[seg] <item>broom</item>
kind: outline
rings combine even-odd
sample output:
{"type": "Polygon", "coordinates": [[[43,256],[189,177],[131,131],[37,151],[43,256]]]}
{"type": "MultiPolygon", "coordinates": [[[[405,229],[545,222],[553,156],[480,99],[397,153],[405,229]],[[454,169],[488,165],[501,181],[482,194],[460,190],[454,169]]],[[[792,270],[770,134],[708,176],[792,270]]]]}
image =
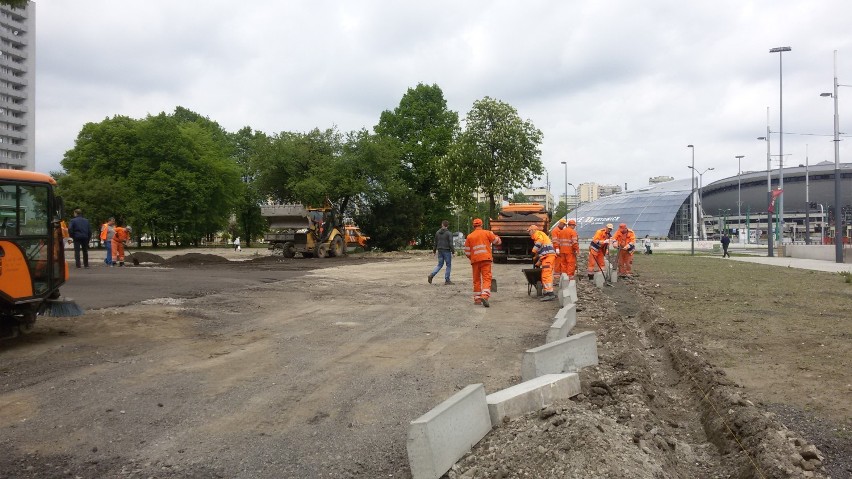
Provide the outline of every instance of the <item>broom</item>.
{"type": "Polygon", "coordinates": [[[43,314],[47,316],[58,317],[75,317],[84,314],[84,310],[72,299],[63,297],[59,297],[54,299],[46,299],[45,301],[43,314]]]}

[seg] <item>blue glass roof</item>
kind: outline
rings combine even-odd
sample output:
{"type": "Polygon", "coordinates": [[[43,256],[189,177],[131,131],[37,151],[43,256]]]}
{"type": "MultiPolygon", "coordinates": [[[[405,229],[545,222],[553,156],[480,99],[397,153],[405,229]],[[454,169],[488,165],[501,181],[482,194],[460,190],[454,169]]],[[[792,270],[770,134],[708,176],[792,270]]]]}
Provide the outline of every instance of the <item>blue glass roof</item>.
{"type": "Polygon", "coordinates": [[[568,218],[576,217],[579,238],[591,238],[597,230],[611,222],[616,229],[620,223],[626,223],[629,228],[633,229],[638,239],[648,235],[652,237],[666,237],[679,210],[689,200],[691,179],[687,178],[649,186],[622,194],[605,197],[593,202],[584,204],[568,214],[568,218]]]}

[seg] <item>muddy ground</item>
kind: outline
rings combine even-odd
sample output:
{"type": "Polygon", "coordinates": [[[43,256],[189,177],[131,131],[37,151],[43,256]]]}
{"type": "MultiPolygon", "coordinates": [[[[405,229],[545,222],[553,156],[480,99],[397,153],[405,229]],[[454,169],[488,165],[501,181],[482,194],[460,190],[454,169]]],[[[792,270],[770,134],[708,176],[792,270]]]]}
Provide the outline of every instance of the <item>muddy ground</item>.
{"type": "MultiPolygon", "coordinates": [[[[73,278],[63,292],[89,309],[82,318],[40,318],[32,335],[0,343],[0,477],[409,477],[405,446],[407,424],[467,384],[482,382],[489,393],[518,383],[522,351],[541,344],[558,305],[529,297],[520,264],[494,265],[499,288],[489,309],[472,305],[469,266],[457,260],[452,285],[425,283],[434,259],[426,254],[353,255],[346,258],[281,260],[263,256],[264,250],[161,252],[136,267],[110,268],[97,264],[73,278]]],[[[707,284],[695,284],[684,261],[707,261],[701,268],[721,266],[717,258],[637,258],[640,279],[600,291],[581,281],[578,331],[597,331],[601,365],[582,371],[583,394],[576,399],[497,428],[449,473],[451,477],[789,477],[849,477],[849,329],[848,317],[823,348],[835,348],[839,363],[820,364],[827,352],[802,348],[803,337],[815,323],[808,317],[771,329],[773,316],[747,311],[758,320],[704,315],[713,303],[705,294],[718,294],[707,284]],[[771,378],[779,379],[791,374],[781,396],[771,378]],[[746,359],[756,373],[749,376],[738,369],[746,359]],[[767,375],[758,372],[770,363],[776,367],[767,375]],[[757,340],[747,332],[731,328],[755,328],[757,340]],[[797,368],[805,353],[807,372],[797,368]]],[[[831,291],[840,301],[849,300],[849,287],[831,291]]],[[[803,277],[824,285],[827,273],[803,277]]],[[[829,304],[822,311],[827,316],[844,315],[829,304]]],[[[765,299],[734,298],[727,302],[753,301],[759,308],[765,299]]],[[[780,299],[775,311],[787,311],[790,299],[780,299]]]]}

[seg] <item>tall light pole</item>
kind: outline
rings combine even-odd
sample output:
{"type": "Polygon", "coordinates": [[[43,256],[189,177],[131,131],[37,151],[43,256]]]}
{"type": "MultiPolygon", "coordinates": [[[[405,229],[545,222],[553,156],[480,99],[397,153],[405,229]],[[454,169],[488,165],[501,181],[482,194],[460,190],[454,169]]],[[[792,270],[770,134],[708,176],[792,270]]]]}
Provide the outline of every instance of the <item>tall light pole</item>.
{"type": "Polygon", "coordinates": [[[777,47],[769,50],[770,53],[779,53],[779,159],[780,157],[779,170],[780,174],[779,179],[779,186],[781,193],[779,199],[779,207],[780,227],[781,231],[779,237],[783,244],[784,226],[785,220],[784,215],[783,172],[783,160],[784,156],[783,149],[783,59],[783,52],[787,52],[791,51],[791,47],[777,47]]]}
{"type": "Polygon", "coordinates": [[[567,161],[563,161],[560,163],[564,165],[565,178],[564,176],[565,184],[565,200],[566,216],[567,218],[568,206],[568,192],[567,187],[568,183],[567,178],[567,161]]]}
{"type": "Polygon", "coordinates": [[[773,214],[769,210],[769,206],[771,203],[772,198],[771,177],[770,135],[769,122],[769,109],[767,106],[767,133],[765,137],[758,137],[757,140],[765,140],[767,149],[767,228],[768,250],[768,257],[774,257],[773,243],[772,218],[773,214]]]}
{"type": "Polygon", "coordinates": [[[834,50],[834,77],[833,94],[829,93],[822,93],[821,96],[833,96],[834,102],[834,143],[835,159],[834,182],[835,224],[835,247],[836,263],[843,263],[843,243],[842,245],[843,233],[842,228],[843,224],[841,202],[841,190],[839,152],[839,124],[838,101],[838,91],[837,64],[836,59],[838,51],[834,50]]]}
{"type": "Polygon", "coordinates": [[[811,240],[810,239],[811,233],[810,233],[809,210],[810,212],[809,189],[809,163],[808,146],[806,143],[806,161],[805,166],[806,170],[805,181],[805,197],[806,207],[805,228],[806,232],[805,239],[805,244],[809,245],[811,240]]]}
{"type": "MultiPolygon", "coordinates": [[[[566,183],[574,189],[575,195],[574,195],[577,200],[577,204],[576,204],[574,209],[575,213],[575,222],[577,222],[578,221],[577,210],[580,204],[579,196],[578,195],[576,186],[571,183],[566,183]]],[[[566,200],[566,209],[567,207],[567,198],[566,200]]],[[[567,193],[567,187],[566,189],[566,195],[567,193]]]]}
{"type": "Polygon", "coordinates": [[[695,256],[694,255],[694,247],[695,225],[695,210],[694,212],[695,204],[695,179],[694,158],[695,160],[694,151],[694,145],[690,144],[691,145],[686,146],[691,149],[692,153],[692,164],[690,167],[692,170],[691,193],[690,198],[690,229],[691,251],[691,255],[695,256]]]}
{"type": "MultiPolygon", "coordinates": [[[[699,176],[698,200],[697,205],[697,216],[701,218],[703,223],[703,199],[702,195],[703,183],[703,175],[709,171],[713,170],[716,168],[710,167],[701,172],[697,172],[699,176]]],[[[690,166],[694,173],[697,171],[694,166],[690,166]]],[[[704,238],[702,233],[702,239],[707,239],[704,238]]]]}
{"type": "Polygon", "coordinates": [[[740,175],[741,177],[741,159],[744,158],[744,155],[738,155],[734,157],[738,160],[738,175],[737,173],[738,181],[738,199],[737,203],[738,207],[738,218],[737,222],[738,226],[738,236],[739,236],[741,216],[741,180],[740,175]]]}

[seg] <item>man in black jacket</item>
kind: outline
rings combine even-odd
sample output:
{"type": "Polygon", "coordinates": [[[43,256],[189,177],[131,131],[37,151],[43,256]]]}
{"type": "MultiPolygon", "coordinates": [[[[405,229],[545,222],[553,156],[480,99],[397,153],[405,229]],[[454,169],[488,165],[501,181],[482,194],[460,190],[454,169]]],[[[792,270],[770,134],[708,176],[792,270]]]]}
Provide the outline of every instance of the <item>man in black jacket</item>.
{"type": "Polygon", "coordinates": [[[723,234],[720,241],[722,245],[723,251],[723,258],[725,257],[729,257],[730,259],[730,254],[728,253],[728,249],[730,242],[730,237],[726,234],[728,233],[723,233],[723,234]]]}
{"type": "Polygon", "coordinates": [[[91,235],[91,231],[89,222],[82,214],[80,209],[74,209],[74,217],[69,224],[69,235],[73,241],[76,266],[79,270],[81,266],[80,255],[81,248],[83,253],[83,264],[85,268],[89,269],[88,258],[88,251],[91,235]]]}
{"type": "Polygon", "coordinates": [[[450,279],[452,257],[455,253],[452,233],[448,230],[449,220],[443,220],[441,228],[436,232],[433,250],[433,254],[438,254],[438,262],[436,267],[428,277],[428,281],[431,285],[433,279],[439,272],[446,262],[445,279],[445,284],[449,285],[453,284],[450,279]]]}

